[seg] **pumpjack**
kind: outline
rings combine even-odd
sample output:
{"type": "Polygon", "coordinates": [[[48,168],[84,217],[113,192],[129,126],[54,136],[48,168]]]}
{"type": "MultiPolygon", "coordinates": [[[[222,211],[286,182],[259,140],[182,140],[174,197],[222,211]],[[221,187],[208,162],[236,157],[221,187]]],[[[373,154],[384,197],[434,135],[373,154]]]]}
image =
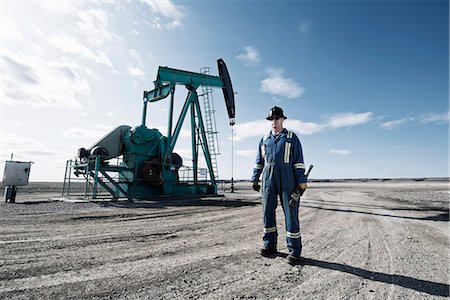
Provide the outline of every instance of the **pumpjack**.
{"type": "Polygon", "coordinates": [[[217,59],[219,76],[186,71],[159,66],[157,78],[154,82],[154,89],[143,93],[143,107],[141,124],[133,128],[127,125],[118,126],[88,148],[79,148],[76,160],[67,160],[63,190],[63,195],[70,195],[71,183],[75,177],[84,179],[85,187],[84,198],[99,198],[106,193],[107,197],[132,199],[137,198],[149,198],[161,196],[206,195],[216,195],[218,189],[211,162],[211,155],[208,148],[207,137],[198,98],[197,90],[199,86],[217,87],[222,89],[231,127],[235,124],[235,108],[234,93],[231,80],[224,59],[217,59]],[[189,113],[191,125],[192,160],[193,166],[187,170],[193,174],[188,181],[181,180],[179,173],[184,166],[181,156],[174,151],[183,123],[189,113]],[[163,135],[158,129],[151,129],[146,126],[147,107],[149,103],[160,101],[169,97],[168,127],[167,134],[163,135]],[[179,116],[174,127],[174,94],[176,85],[183,85],[187,90],[187,95],[179,116]],[[205,170],[198,167],[200,147],[202,151],[207,167],[205,180],[199,177],[205,170]]]}

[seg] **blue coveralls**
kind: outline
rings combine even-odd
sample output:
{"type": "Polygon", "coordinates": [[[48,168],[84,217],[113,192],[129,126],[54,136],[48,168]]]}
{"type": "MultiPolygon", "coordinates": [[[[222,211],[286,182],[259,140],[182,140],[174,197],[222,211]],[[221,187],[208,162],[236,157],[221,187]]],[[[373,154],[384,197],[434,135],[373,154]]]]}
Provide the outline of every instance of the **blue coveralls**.
{"type": "Polygon", "coordinates": [[[277,241],[276,211],[277,203],[277,195],[279,195],[281,204],[285,215],[286,235],[286,240],[289,253],[297,257],[300,257],[302,245],[301,240],[299,218],[299,202],[292,208],[288,203],[291,195],[297,185],[306,182],[305,169],[301,144],[297,136],[292,132],[284,129],[277,135],[271,133],[260,140],[255,166],[251,178],[252,182],[258,181],[262,173],[263,215],[264,234],[263,236],[264,248],[269,249],[276,249],[277,241]]]}

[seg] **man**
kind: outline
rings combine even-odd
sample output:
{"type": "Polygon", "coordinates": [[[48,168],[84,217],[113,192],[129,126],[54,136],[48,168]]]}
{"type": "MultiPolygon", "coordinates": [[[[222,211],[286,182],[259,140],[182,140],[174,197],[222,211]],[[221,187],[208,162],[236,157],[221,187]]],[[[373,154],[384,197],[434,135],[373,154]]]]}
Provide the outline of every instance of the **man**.
{"type": "Polygon", "coordinates": [[[267,257],[275,256],[277,252],[277,233],[276,218],[277,196],[280,196],[280,201],[284,212],[286,228],[286,237],[287,247],[289,251],[287,258],[289,264],[294,265],[299,264],[302,246],[298,213],[299,213],[299,197],[307,187],[306,181],[305,170],[301,143],[295,133],[287,130],[283,127],[283,123],[286,118],[281,107],[274,106],[269,112],[267,119],[272,122],[272,131],[260,140],[256,162],[251,179],[255,191],[260,191],[259,178],[262,173],[262,195],[264,232],[263,239],[263,247],[260,254],[267,257]]]}

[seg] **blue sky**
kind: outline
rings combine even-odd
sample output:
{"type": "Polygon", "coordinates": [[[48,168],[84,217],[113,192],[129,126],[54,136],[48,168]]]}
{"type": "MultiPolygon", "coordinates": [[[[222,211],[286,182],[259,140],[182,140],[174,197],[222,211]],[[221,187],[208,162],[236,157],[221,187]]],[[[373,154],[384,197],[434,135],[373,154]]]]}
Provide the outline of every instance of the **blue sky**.
{"type": "MultiPolygon", "coordinates": [[[[197,72],[203,67],[212,67],[212,75],[217,75],[216,59],[223,58],[227,64],[236,94],[236,119],[234,143],[234,179],[248,179],[252,171],[259,139],[270,130],[270,123],[264,119],[273,105],[282,106],[287,117],[285,127],[295,131],[301,139],[306,165],[315,164],[311,178],[388,178],[448,176],[449,74],[449,1],[143,1],[75,2],[1,1],[1,165],[14,153],[14,159],[34,162],[30,177],[31,181],[63,181],[65,160],[73,158],[80,147],[88,147],[114,127],[124,124],[134,126],[141,123],[142,91],[152,89],[159,65],[197,72]]],[[[220,179],[231,177],[230,129],[221,90],[215,90],[214,95],[221,154],[218,159],[220,179]]],[[[147,125],[166,134],[168,100],[149,105],[147,125]]],[[[190,134],[187,126],[175,148],[189,165],[190,134]]],[[[186,94],[181,86],[177,91],[176,110],[180,110],[186,94]]]]}

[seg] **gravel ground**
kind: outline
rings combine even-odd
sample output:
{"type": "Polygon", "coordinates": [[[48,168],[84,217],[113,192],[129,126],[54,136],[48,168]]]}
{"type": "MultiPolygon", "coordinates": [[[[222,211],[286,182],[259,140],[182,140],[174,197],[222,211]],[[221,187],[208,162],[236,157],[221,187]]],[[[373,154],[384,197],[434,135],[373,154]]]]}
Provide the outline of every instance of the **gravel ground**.
{"type": "Polygon", "coordinates": [[[300,215],[304,247],[302,263],[294,268],[286,263],[287,250],[284,241],[284,225],[281,207],[278,208],[279,254],[274,258],[264,258],[258,254],[262,235],[260,194],[252,191],[248,183],[237,183],[236,193],[201,199],[169,199],[157,201],[113,202],[89,202],[77,203],[48,200],[61,192],[57,187],[44,184],[19,190],[15,204],[0,202],[0,299],[298,299],[444,299],[449,297],[449,181],[378,181],[373,182],[313,182],[301,201],[300,215]]]}

